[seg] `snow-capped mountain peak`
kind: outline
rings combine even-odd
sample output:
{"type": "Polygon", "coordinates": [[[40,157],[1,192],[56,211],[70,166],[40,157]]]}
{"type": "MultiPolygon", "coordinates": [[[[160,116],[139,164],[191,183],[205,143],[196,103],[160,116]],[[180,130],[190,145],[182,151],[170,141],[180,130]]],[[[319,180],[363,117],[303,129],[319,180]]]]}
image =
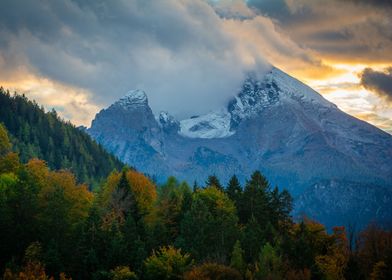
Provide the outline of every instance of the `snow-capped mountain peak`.
{"type": "Polygon", "coordinates": [[[309,104],[316,105],[319,107],[332,108],[330,107],[336,108],[336,106],[325,99],[318,93],[298,80],[288,75],[277,68],[273,68],[270,72],[266,74],[263,78],[259,80],[254,77],[254,75],[249,75],[237,96],[230,101],[228,106],[228,110],[231,115],[231,130],[234,130],[242,120],[250,118],[255,115],[259,114],[263,110],[274,105],[291,104],[296,104],[302,106],[309,104]]]}
{"type": "Polygon", "coordinates": [[[125,96],[121,98],[114,104],[119,105],[125,108],[135,107],[148,105],[148,99],[146,94],[143,90],[135,89],[137,90],[132,90],[128,92],[125,96]]]}
{"type": "Polygon", "coordinates": [[[169,131],[178,132],[179,128],[179,122],[171,115],[167,112],[165,111],[161,111],[158,117],[159,118],[156,118],[158,122],[163,129],[164,131],[169,132],[169,131]]]}
{"type": "Polygon", "coordinates": [[[320,105],[327,107],[335,107],[337,106],[328,101],[324,98],[317,92],[305,84],[291,76],[276,68],[273,68],[270,73],[265,76],[264,80],[266,84],[274,84],[280,89],[281,95],[281,99],[288,99],[295,100],[299,102],[306,102],[317,103],[320,105]]]}

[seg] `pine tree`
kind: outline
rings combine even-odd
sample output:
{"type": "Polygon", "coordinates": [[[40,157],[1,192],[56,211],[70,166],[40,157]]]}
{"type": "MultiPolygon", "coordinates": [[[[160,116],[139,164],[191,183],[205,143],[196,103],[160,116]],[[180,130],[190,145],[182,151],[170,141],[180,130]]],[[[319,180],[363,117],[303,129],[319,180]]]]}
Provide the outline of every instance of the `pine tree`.
{"type": "Polygon", "coordinates": [[[243,257],[244,253],[243,249],[241,248],[241,244],[239,240],[237,240],[235,244],[232,252],[230,265],[233,269],[234,268],[240,272],[243,273],[245,269],[245,262],[243,257]]]}
{"type": "Polygon", "coordinates": [[[241,203],[239,209],[239,215],[241,223],[245,223],[253,216],[256,220],[261,226],[265,226],[268,221],[270,212],[269,201],[269,184],[267,180],[259,171],[255,171],[251,176],[251,180],[247,182],[242,196],[241,203]]]}
{"type": "Polygon", "coordinates": [[[0,157],[2,157],[4,156],[11,151],[11,145],[6,128],[0,122],[0,157]]]}
{"type": "Polygon", "coordinates": [[[196,192],[199,188],[199,187],[196,180],[195,179],[193,186],[193,192],[196,192]]]}
{"type": "Polygon", "coordinates": [[[125,219],[128,214],[132,216],[136,223],[138,223],[141,217],[140,211],[139,211],[135,195],[133,191],[127,178],[127,170],[128,169],[124,168],[121,173],[120,179],[116,189],[112,192],[112,206],[125,219]]]}
{"type": "Polygon", "coordinates": [[[238,179],[234,174],[229,181],[228,185],[225,191],[228,196],[235,204],[238,209],[240,202],[242,195],[242,189],[238,179]]]}
{"type": "Polygon", "coordinates": [[[245,253],[244,256],[247,263],[254,263],[256,260],[259,252],[259,248],[261,248],[262,244],[265,242],[263,236],[263,231],[256,219],[252,216],[249,220],[245,227],[244,232],[241,243],[245,253]]]}
{"type": "Polygon", "coordinates": [[[259,255],[259,259],[257,264],[258,268],[256,275],[259,279],[283,279],[282,263],[281,259],[278,255],[274,247],[273,247],[267,242],[263,247],[259,255]]]}
{"type": "Polygon", "coordinates": [[[216,175],[210,175],[207,180],[205,184],[206,184],[206,187],[213,186],[214,186],[219,190],[223,191],[223,188],[219,180],[216,175]]]}

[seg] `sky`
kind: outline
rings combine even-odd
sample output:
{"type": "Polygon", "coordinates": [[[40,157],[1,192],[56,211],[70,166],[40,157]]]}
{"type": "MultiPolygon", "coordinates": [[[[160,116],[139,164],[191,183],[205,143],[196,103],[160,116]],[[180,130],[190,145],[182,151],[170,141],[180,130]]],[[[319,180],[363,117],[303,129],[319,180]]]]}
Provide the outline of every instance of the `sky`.
{"type": "Polygon", "coordinates": [[[169,112],[179,119],[207,112],[223,105],[237,93],[246,74],[252,71],[261,76],[273,65],[309,85],[346,112],[371,123],[392,134],[392,1],[385,0],[112,0],[0,0],[0,85],[12,91],[23,93],[49,109],[55,108],[61,116],[77,125],[89,126],[96,113],[109,105],[132,89],[143,89],[147,94],[154,113],[164,110],[169,112]]]}

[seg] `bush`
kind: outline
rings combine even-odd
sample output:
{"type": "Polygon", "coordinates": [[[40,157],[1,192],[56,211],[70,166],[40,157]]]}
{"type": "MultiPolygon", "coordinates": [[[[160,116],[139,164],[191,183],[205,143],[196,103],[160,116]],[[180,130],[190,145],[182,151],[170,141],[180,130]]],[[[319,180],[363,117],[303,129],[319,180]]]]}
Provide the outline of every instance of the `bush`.
{"type": "Polygon", "coordinates": [[[243,279],[240,273],[236,270],[232,268],[228,267],[224,265],[213,263],[206,263],[199,266],[195,267],[184,275],[184,280],[239,280],[243,279]]]}
{"type": "Polygon", "coordinates": [[[180,249],[176,249],[171,246],[166,247],[161,247],[158,251],[154,251],[152,256],[149,257],[145,262],[145,277],[152,280],[157,279],[182,279],[184,272],[188,270],[191,266],[193,262],[191,259],[189,254],[182,254],[180,249]]]}
{"type": "Polygon", "coordinates": [[[112,270],[111,269],[112,276],[112,280],[137,280],[137,277],[135,273],[131,271],[129,267],[125,266],[119,266],[112,270]]]}

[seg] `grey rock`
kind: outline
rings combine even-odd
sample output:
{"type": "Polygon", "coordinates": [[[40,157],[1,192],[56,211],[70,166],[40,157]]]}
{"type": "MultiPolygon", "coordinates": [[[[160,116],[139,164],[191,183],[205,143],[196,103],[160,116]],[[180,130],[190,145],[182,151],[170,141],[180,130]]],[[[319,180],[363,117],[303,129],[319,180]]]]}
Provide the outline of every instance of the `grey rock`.
{"type": "Polygon", "coordinates": [[[390,201],[390,191],[392,187],[392,136],[385,132],[365,122],[346,114],[306,85],[273,67],[260,81],[250,75],[239,92],[222,111],[201,116],[195,116],[185,121],[177,121],[167,113],[161,113],[156,119],[150,108],[145,94],[140,91],[134,91],[97,114],[88,131],[92,137],[125,162],[163,182],[168,176],[172,175],[189,182],[204,182],[209,174],[216,174],[225,184],[233,174],[237,175],[242,183],[256,170],[261,170],[273,185],[288,189],[294,197],[296,202],[295,215],[304,212],[309,216],[331,225],[352,222],[364,224],[373,218],[385,224],[392,222],[392,211],[383,210],[381,215],[377,205],[385,205],[385,201],[390,201]],[[353,213],[357,210],[364,209],[364,201],[367,201],[366,215],[353,215],[347,219],[341,216],[345,213],[353,213]],[[328,212],[331,207],[337,212],[328,212]],[[340,196],[336,192],[344,194],[340,196]]]}

